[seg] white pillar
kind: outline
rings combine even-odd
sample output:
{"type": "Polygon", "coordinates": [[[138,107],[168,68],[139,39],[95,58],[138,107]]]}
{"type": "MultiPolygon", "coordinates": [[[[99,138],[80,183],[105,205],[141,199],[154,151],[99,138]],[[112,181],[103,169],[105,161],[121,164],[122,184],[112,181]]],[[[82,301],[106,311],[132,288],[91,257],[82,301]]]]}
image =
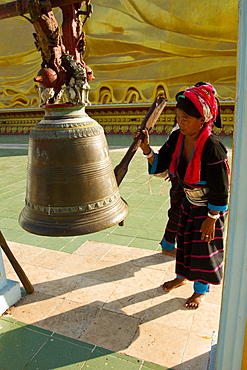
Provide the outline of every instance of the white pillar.
{"type": "Polygon", "coordinates": [[[0,249],[0,291],[2,290],[7,283],[5,271],[3,261],[1,251],[1,247],[0,249]]]}
{"type": "Polygon", "coordinates": [[[232,179],[231,189],[230,210],[225,276],[222,304],[222,308],[216,358],[216,370],[240,370],[241,368],[244,339],[247,311],[247,0],[239,0],[239,25],[238,48],[238,59],[236,107],[235,123],[234,128],[232,179]]]}
{"type": "Polygon", "coordinates": [[[1,315],[10,307],[18,301],[21,297],[21,293],[20,286],[19,282],[11,281],[13,280],[6,279],[6,275],[5,271],[2,257],[1,248],[0,249],[0,315],[1,315]]]}

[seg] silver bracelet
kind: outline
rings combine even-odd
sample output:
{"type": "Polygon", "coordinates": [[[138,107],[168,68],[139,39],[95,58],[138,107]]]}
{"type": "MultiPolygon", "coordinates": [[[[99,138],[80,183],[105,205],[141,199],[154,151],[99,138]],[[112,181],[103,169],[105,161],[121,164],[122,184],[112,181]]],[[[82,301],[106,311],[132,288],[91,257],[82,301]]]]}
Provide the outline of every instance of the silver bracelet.
{"type": "Polygon", "coordinates": [[[216,220],[220,217],[220,216],[219,212],[218,214],[211,214],[208,210],[207,216],[208,214],[208,218],[209,217],[216,220]]]}
{"type": "Polygon", "coordinates": [[[155,153],[154,152],[152,148],[150,148],[150,153],[148,154],[144,154],[143,152],[143,156],[148,159],[151,157],[153,157],[151,156],[155,153]]]}

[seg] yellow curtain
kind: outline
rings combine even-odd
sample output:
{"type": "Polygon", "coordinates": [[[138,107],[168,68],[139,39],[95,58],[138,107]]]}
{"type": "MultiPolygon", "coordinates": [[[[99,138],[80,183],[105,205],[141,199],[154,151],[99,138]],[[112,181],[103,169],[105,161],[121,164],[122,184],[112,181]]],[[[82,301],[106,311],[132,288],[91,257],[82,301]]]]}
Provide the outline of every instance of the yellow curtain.
{"type": "MultiPolygon", "coordinates": [[[[163,90],[171,102],[177,91],[200,81],[206,81],[214,84],[221,100],[234,100],[235,96],[238,0],[176,0],[91,0],[94,11],[84,28],[86,35],[86,53],[84,57],[85,62],[94,70],[95,79],[90,84],[90,100],[93,104],[141,102],[152,102],[159,91],[163,90]]],[[[40,67],[41,59],[40,53],[35,50],[33,38],[33,27],[28,21],[21,17],[0,20],[0,108],[38,106],[37,93],[33,79],[40,67]]],[[[56,8],[55,12],[57,20],[61,23],[61,14],[56,8]]],[[[1,4],[9,1],[0,0],[1,4]]]]}

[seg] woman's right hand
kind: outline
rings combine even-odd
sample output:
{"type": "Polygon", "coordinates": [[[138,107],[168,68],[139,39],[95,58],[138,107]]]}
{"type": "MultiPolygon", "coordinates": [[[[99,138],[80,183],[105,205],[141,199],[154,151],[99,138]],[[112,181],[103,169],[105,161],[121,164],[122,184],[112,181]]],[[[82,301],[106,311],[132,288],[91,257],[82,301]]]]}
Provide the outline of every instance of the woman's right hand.
{"type": "Polygon", "coordinates": [[[150,153],[151,149],[149,145],[149,134],[147,129],[140,131],[140,130],[135,133],[133,137],[133,139],[139,138],[137,137],[141,135],[141,133],[145,136],[139,144],[140,147],[144,153],[145,154],[146,154],[150,153]]]}

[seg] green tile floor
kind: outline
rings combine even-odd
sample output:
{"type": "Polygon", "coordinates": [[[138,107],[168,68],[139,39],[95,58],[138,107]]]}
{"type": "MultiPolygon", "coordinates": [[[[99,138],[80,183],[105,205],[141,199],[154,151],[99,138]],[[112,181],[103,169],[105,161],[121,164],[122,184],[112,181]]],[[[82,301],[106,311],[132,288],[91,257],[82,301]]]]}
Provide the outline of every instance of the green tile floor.
{"type": "MultiPolygon", "coordinates": [[[[71,237],[47,237],[31,234],[22,229],[18,223],[18,217],[24,205],[26,183],[27,151],[28,136],[0,135],[0,229],[6,240],[54,250],[72,253],[85,241],[89,240],[152,250],[160,250],[159,242],[162,237],[167,218],[167,211],[169,207],[169,183],[160,178],[151,179],[147,173],[147,162],[140,152],[136,153],[130,164],[127,174],[120,186],[120,193],[129,205],[129,213],[122,227],[118,225],[96,233],[88,235],[71,237]]],[[[22,323],[14,321],[2,315],[0,319],[0,370],[40,369],[102,369],[106,368],[119,370],[166,369],[164,367],[112,352],[44,330],[22,323]]],[[[125,151],[111,150],[110,154],[114,168],[122,159],[125,151]]],[[[109,145],[119,145],[119,137],[114,141],[112,137],[108,139],[109,145]]],[[[231,137],[222,138],[226,146],[231,148],[231,137]]],[[[132,142],[130,135],[123,145],[127,148],[132,142]]],[[[161,145],[155,139],[151,137],[151,145],[161,145]]]]}
{"type": "Polygon", "coordinates": [[[0,370],[17,370],[22,369],[35,370],[64,369],[69,370],[92,369],[141,370],[150,369],[154,370],[165,369],[164,367],[107,350],[82,341],[76,340],[30,325],[25,324],[3,316],[0,320],[0,370]]]}

